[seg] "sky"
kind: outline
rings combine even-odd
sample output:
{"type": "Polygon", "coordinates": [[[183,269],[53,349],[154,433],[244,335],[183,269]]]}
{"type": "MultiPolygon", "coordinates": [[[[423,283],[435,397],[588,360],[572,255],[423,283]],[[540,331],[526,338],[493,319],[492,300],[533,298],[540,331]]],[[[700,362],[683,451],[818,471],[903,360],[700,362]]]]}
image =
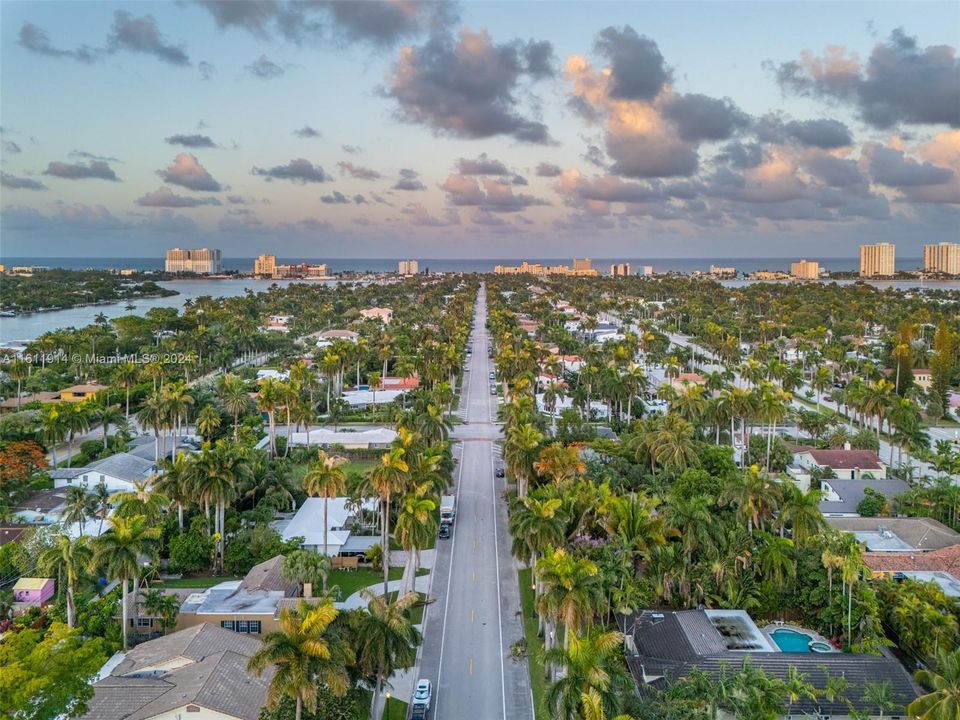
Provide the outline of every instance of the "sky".
{"type": "Polygon", "coordinates": [[[146,2],[5,2],[0,3],[0,186],[0,257],[156,257],[172,246],[221,248],[225,256],[490,258],[505,257],[851,257],[862,242],[895,241],[900,256],[917,257],[925,243],[960,240],[960,15],[954,3],[838,2],[292,2],[285,0],[146,2]]]}

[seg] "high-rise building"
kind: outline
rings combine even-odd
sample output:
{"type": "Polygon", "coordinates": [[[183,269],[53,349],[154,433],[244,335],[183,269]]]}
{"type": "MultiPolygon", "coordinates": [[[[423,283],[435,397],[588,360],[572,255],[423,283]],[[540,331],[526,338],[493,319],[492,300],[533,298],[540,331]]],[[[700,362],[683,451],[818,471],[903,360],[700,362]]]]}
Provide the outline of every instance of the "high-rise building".
{"type": "Polygon", "coordinates": [[[653,266],[649,265],[643,265],[638,268],[638,274],[644,276],[653,276],[653,266]]]}
{"type": "Polygon", "coordinates": [[[565,265],[547,266],[537,263],[531,263],[524,261],[520,266],[512,266],[496,265],[494,269],[495,274],[511,275],[520,274],[547,275],[588,276],[596,276],[600,274],[597,269],[593,268],[590,259],[574,260],[574,268],[565,265]]]}
{"type": "Polygon", "coordinates": [[[165,266],[166,272],[175,273],[215,274],[222,271],[222,259],[221,250],[205,248],[193,249],[172,248],[166,251],[165,266]]]}
{"type": "Polygon", "coordinates": [[[414,275],[419,273],[419,265],[417,260],[401,260],[398,264],[398,274],[403,275],[414,275]]]}
{"type": "Polygon", "coordinates": [[[276,272],[276,255],[262,254],[255,259],[253,272],[254,276],[273,277],[276,272]]]}
{"type": "Polygon", "coordinates": [[[574,273],[583,272],[592,270],[592,262],[590,258],[586,258],[582,259],[573,259],[573,269],[574,273]]]}
{"type": "Polygon", "coordinates": [[[883,276],[891,276],[895,274],[895,245],[891,243],[879,243],[860,246],[860,277],[883,276]]]}
{"type": "Polygon", "coordinates": [[[954,275],[960,275],[960,243],[943,242],[935,244],[924,245],[924,272],[939,273],[954,275]]]}
{"type": "Polygon", "coordinates": [[[811,261],[804,259],[791,264],[791,276],[796,279],[811,280],[817,280],[820,275],[820,267],[818,261],[811,261]]]}
{"type": "Polygon", "coordinates": [[[631,273],[631,267],[629,263],[620,263],[616,264],[612,264],[610,268],[610,276],[617,277],[629,276],[631,273]]]}
{"type": "Polygon", "coordinates": [[[729,276],[735,276],[737,272],[735,267],[719,266],[711,265],[709,269],[709,275],[718,276],[724,277],[729,276]]]}

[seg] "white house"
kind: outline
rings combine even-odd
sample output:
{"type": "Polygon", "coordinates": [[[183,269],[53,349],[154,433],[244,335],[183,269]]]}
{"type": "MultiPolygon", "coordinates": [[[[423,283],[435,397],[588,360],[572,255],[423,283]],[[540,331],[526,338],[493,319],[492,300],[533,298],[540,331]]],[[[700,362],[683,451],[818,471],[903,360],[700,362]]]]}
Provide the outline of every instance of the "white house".
{"type": "Polygon", "coordinates": [[[328,428],[319,428],[304,432],[292,433],[289,441],[291,445],[308,445],[319,448],[342,447],[346,449],[387,449],[398,435],[395,430],[384,427],[379,427],[357,431],[346,429],[335,431],[328,428]]]}
{"type": "Polygon", "coordinates": [[[813,448],[803,448],[794,453],[794,464],[808,471],[817,468],[830,468],[835,474],[838,479],[859,479],[867,477],[878,479],[886,477],[887,466],[882,461],[876,453],[870,450],[836,449],[825,450],[813,448]]]}
{"type": "Polygon", "coordinates": [[[282,315],[271,315],[265,326],[265,330],[284,332],[284,333],[289,332],[289,323],[293,320],[292,316],[282,315]]]}
{"type": "MultiPolygon", "coordinates": [[[[323,554],[324,542],[324,498],[307,498],[294,517],[281,532],[284,542],[299,537],[303,537],[302,548],[323,554]]],[[[350,497],[329,498],[327,510],[327,554],[332,557],[339,555],[342,546],[346,544],[351,536],[351,528],[358,520],[359,509],[350,497]]],[[[373,513],[377,508],[377,500],[368,500],[359,507],[373,513]]]]}
{"type": "Polygon", "coordinates": [[[358,390],[344,391],[341,396],[351,408],[363,408],[373,405],[385,405],[393,402],[402,395],[406,393],[406,390],[396,390],[382,389],[375,392],[370,390],[358,390]]]}
{"type": "Polygon", "coordinates": [[[356,343],[360,335],[353,331],[342,329],[335,329],[321,332],[316,335],[316,347],[321,348],[331,346],[336,340],[343,340],[356,343]]]}
{"type": "Polygon", "coordinates": [[[157,473],[158,469],[153,461],[123,452],[91,463],[85,467],[52,469],[49,474],[54,481],[54,488],[78,486],[91,490],[103,481],[110,493],[133,490],[135,483],[144,481],[157,473]]]}

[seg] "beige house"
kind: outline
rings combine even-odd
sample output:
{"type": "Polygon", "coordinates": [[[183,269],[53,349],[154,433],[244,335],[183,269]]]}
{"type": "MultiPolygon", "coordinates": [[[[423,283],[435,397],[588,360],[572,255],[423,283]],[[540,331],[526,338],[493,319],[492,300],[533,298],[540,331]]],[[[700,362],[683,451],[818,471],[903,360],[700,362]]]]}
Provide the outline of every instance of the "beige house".
{"type": "Polygon", "coordinates": [[[393,311],[391,308],[381,307],[373,307],[373,308],[360,309],[360,314],[363,318],[370,319],[379,319],[383,324],[388,324],[392,321],[393,311]]]}

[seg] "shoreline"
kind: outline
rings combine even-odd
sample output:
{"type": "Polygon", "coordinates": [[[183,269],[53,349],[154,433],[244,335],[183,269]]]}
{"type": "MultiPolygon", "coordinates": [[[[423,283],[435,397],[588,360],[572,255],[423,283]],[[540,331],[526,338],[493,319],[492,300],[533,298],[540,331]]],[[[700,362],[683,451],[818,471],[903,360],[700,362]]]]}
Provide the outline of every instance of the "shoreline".
{"type": "Polygon", "coordinates": [[[18,310],[4,307],[0,307],[0,317],[12,318],[81,308],[103,306],[114,306],[125,302],[130,303],[136,300],[145,299],[152,299],[168,297],[174,297],[181,294],[179,291],[170,290],[166,292],[158,293],[142,294],[135,297],[112,300],[103,300],[94,302],[78,303],[62,307],[39,308],[28,310],[18,310]]]}

